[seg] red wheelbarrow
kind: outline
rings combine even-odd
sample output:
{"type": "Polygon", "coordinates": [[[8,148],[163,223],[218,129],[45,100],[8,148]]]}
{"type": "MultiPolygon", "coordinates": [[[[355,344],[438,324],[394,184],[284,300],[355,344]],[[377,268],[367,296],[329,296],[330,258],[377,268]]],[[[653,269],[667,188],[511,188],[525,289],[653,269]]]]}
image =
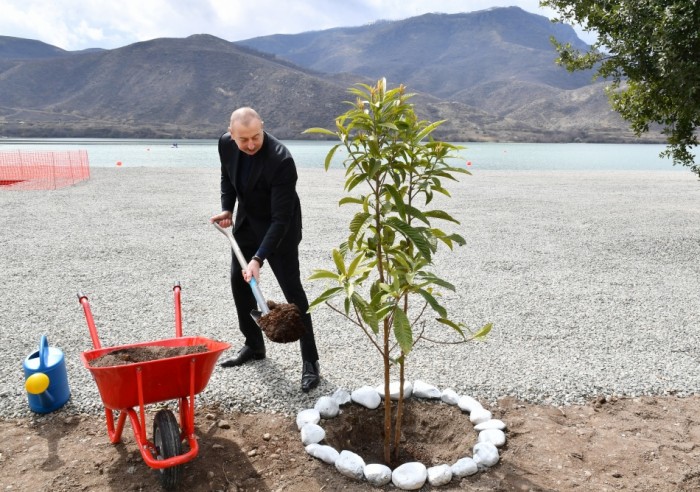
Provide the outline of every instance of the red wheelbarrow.
{"type": "Polygon", "coordinates": [[[82,363],[91,373],[97,385],[105,410],[108,435],[113,444],[119,443],[127,415],[130,420],[141,455],[149,467],[159,470],[162,485],[167,489],[176,488],[182,475],[182,465],[196,457],[199,449],[194,430],[194,396],[204,389],[219,357],[231,345],[202,337],[183,337],[180,296],[181,286],[177,282],[174,287],[176,337],[172,338],[106,348],[101,347],[87,297],[79,292],[78,297],[84,311],[94,348],[81,354],[82,363]],[[100,367],[93,367],[90,362],[108,353],[120,350],[151,346],[168,347],[185,347],[204,345],[207,351],[133,363],[100,367]],[[178,400],[179,406],[180,425],[170,409],[159,409],[153,420],[153,441],[148,440],[146,433],[145,405],[168,400],[178,400]],[[119,413],[115,426],[115,410],[119,413]],[[183,450],[183,442],[187,443],[187,450],[183,450]],[[138,414],[133,408],[138,406],[138,414]]]}

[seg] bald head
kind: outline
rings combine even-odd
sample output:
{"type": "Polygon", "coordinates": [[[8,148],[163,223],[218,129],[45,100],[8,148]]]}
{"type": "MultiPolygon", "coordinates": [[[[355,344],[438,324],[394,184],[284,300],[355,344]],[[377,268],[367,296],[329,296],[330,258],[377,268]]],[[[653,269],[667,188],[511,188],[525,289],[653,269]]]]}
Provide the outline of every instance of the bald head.
{"type": "Polygon", "coordinates": [[[259,151],[262,146],[264,138],[263,127],[263,121],[255,110],[249,107],[243,107],[234,111],[231,116],[229,130],[232,138],[240,150],[252,156],[259,151]]]}
{"type": "Polygon", "coordinates": [[[237,109],[231,114],[230,121],[230,127],[233,127],[235,123],[240,123],[242,126],[247,127],[253,122],[258,121],[262,127],[262,120],[258,113],[253,109],[249,107],[242,107],[237,109]]]}

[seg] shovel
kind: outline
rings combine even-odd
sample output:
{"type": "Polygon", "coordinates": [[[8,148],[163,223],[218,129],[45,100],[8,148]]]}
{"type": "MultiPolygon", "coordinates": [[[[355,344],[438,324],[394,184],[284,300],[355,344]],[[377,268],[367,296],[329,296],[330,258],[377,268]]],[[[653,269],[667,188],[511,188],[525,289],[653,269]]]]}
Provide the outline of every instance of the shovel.
{"type": "MultiPolygon", "coordinates": [[[[253,276],[248,283],[260,310],[251,310],[250,314],[256,323],[272,342],[286,343],[299,340],[305,332],[305,327],[298,308],[293,304],[277,304],[271,301],[268,305],[255,278],[253,276]]],[[[232,249],[240,265],[244,268],[248,263],[234,238],[231,229],[224,229],[218,223],[214,222],[215,227],[228,238],[232,249]]]]}
{"type": "MultiPolygon", "coordinates": [[[[257,283],[256,279],[254,277],[250,279],[249,284],[259,308],[259,310],[252,310],[250,314],[257,324],[261,316],[269,313],[270,311],[260,288],[257,283]]],[[[245,259],[240,248],[236,242],[230,229],[223,229],[218,223],[214,222],[214,226],[229,239],[233,251],[241,267],[244,268],[248,263],[245,259]]]]}

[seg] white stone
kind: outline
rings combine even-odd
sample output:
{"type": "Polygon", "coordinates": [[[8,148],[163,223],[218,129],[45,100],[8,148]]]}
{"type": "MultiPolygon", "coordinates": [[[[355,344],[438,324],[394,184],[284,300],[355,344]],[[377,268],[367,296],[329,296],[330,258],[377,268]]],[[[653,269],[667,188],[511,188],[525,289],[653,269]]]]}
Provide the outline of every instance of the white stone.
{"type": "Polygon", "coordinates": [[[477,409],[483,408],[480,402],[470,396],[464,395],[459,399],[458,404],[459,408],[463,411],[470,413],[477,409]]]}
{"type": "Polygon", "coordinates": [[[364,471],[364,475],[367,481],[372,485],[376,487],[381,487],[389,483],[392,477],[392,472],[390,468],[385,465],[379,464],[370,464],[365,466],[364,471]]]}
{"type": "Polygon", "coordinates": [[[505,433],[501,430],[497,429],[487,429],[480,432],[478,438],[478,442],[489,442],[496,446],[496,447],[500,447],[504,445],[506,441],[505,433]]]}
{"type": "MultiPolygon", "coordinates": [[[[390,390],[390,399],[394,401],[399,400],[400,385],[400,381],[390,382],[389,392],[390,390]]],[[[410,398],[413,392],[413,386],[410,382],[406,381],[404,383],[404,390],[403,394],[404,398],[410,398]]],[[[385,398],[384,391],[384,385],[382,384],[376,387],[375,390],[377,391],[381,398],[385,398]]]]}
{"type": "Polygon", "coordinates": [[[335,462],[335,466],[338,471],[345,476],[358,480],[362,480],[364,476],[365,461],[358,455],[348,450],[343,450],[335,462]]]}
{"type": "Polygon", "coordinates": [[[446,403],[452,405],[457,405],[459,401],[460,397],[453,389],[449,388],[442,391],[441,400],[446,403]]]}
{"type": "Polygon", "coordinates": [[[420,398],[432,399],[436,399],[441,397],[441,391],[436,387],[419,380],[415,380],[413,387],[413,395],[420,398]]]}
{"type": "Polygon", "coordinates": [[[302,443],[306,446],[310,444],[318,443],[325,438],[325,430],[317,424],[311,423],[307,423],[302,427],[301,432],[301,437],[302,443]]]}
{"type": "Polygon", "coordinates": [[[504,422],[498,419],[492,419],[485,422],[475,425],[474,429],[478,432],[489,429],[494,429],[505,430],[506,426],[504,422]]]}
{"type": "Polygon", "coordinates": [[[351,395],[352,401],[361,405],[369,409],[374,409],[378,408],[381,402],[381,397],[377,391],[373,388],[369,386],[364,386],[353,391],[351,395]]]}
{"type": "Polygon", "coordinates": [[[319,413],[321,418],[327,419],[336,417],[339,413],[339,404],[333,397],[323,396],[318,399],[314,407],[319,413]]]}
{"type": "Polygon", "coordinates": [[[395,486],[404,490],[416,490],[421,488],[425,483],[427,479],[427,469],[422,463],[416,462],[410,462],[397,467],[392,474],[392,482],[395,486]]]}
{"type": "Polygon", "coordinates": [[[482,469],[494,466],[500,459],[498,450],[495,445],[489,442],[478,442],[473,449],[473,458],[479,469],[482,469]]]}
{"type": "Polygon", "coordinates": [[[338,388],[331,397],[335,399],[340,406],[350,403],[352,401],[350,393],[346,389],[338,388]]]}
{"type": "Polygon", "coordinates": [[[470,420],[474,425],[478,424],[483,423],[489,420],[491,420],[492,416],[491,412],[481,407],[470,412],[470,420]]]}
{"type": "Polygon", "coordinates": [[[446,464],[435,466],[427,469],[427,473],[428,481],[432,486],[440,486],[449,483],[452,479],[453,474],[450,466],[446,464]]]}
{"type": "Polygon", "coordinates": [[[452,471],[454,477],[461,478],[472,475],[477,473],[478,469],[477,463],[473,459],[469,457],[465,457],[460,459],[450,467],[452,471]]]}
{"type": "Polygon", "coordinates": [[[296,421],[297,426],[299,431],[305,424],[310,423],[318,424],[320,421],[320,415],[317,409],[306,409],[301,411],[297,414],[296,421]]]}
{"type": "Polygon", "coordinates": [[[329,464],[334,465],[339,457],[339,452],[332,447],[327,445],[314,444],[310,444],[305,447],[306,452],[310,455],[325,462],[329,464]]]}

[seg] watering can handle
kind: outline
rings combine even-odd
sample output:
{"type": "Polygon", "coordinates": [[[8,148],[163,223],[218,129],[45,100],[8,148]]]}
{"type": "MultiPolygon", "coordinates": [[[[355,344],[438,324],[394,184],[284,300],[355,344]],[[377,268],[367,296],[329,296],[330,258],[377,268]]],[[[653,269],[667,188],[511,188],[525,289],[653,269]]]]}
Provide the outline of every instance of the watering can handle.
{"type": "Polygon", "coordinates": [[[42,335],[40,342],[39,353],[39,366],[38,370],[41,372],[45,371],[48,366],[49,350],[48,344],[48,340],[46,335],[42,335]]]}

